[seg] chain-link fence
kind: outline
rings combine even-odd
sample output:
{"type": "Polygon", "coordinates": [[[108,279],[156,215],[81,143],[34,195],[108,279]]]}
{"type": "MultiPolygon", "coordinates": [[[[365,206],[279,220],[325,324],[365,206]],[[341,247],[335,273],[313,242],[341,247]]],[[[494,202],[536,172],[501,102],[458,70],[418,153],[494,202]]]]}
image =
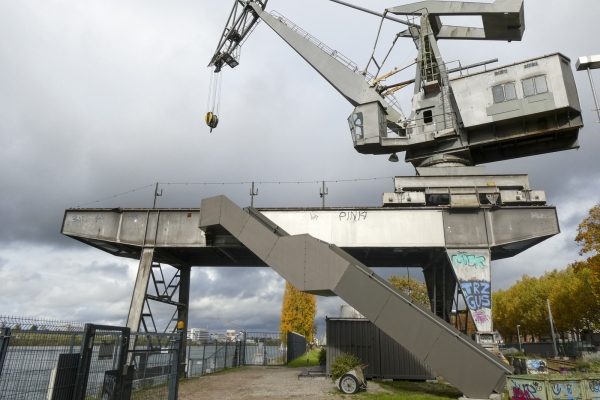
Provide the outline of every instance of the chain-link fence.
{"type": "MultiPolygon", "coordinates": [[[[523,342],[521,344],[517,343],[506,343],[499,346],[502,351],[510,348],[521,349],[526,355],[536,355],[542,357],[554,357],[554,348],[552,342],[539,342],[535,343],[523,342]]],[[[584,354],[598,352],[598,347],[592,343],[586,342],[570,341],[572,342],[558,342],[556,346],[557,346],[558,355],[562,357],[568,357],[575,358],[580,357],[584,354]]]]}
{"type": "Polygon", "coordinates": [[[240,340],[235,342],[217,342],[210,344],[205,344],[202,346],[190,346],[188,350],[188,368],[187,376],[190,377],[213,373],[224,369],[237,367],[244,365],[244,342],[240,340]]]}
{"type": "MultiPolygon", "coordinates": [[[[261,365],[286,365],[288,361],[288,334],[279,332],[272,333],[266,332],[247,332],[238,336],[234,341],[217,342],[188,347],[187,376],[190,377],[213,373],[228,368],[233,368],[238,366],[261,365]]],[[[301,356],[306,351],[306,340],[302,337],[303,341],[301,356]]],[[[296,342],[292,345],[296,348],[296,342]]]]}
{"type": "Polygon", "coordinates": [[[181,336],[177,334],[139,333],[131,333],[130,354],[131,363],[134,367],[134,372],[132,384],[132,399],[141,400],[166,399],[177,398],[177,373],[179,349],[181,336]]]}
{"type": "Polygon", "coordinates": [[[0,399],[17,399],[46,400],[61,399],[73,392],[83,336],[84,323],[0,316],[0,399]]]}
{"type": "Polygon", "coordinates": [[[182,343],[181,334],[167,334],[131,333],[129,328],[47,320],[9,317],[0,316],[0,399],[53,400],[128,400],[133,399],[156,400],[177,400],[177,374],[179,350],[182,343]]]}
{"type": "Polygon", "coordinates": [[[287,362],[287,334],[282,332],[273,333],[265,332],[247,332],[245,344],[246,350],[246,365],[285,365],[287,362]]]}

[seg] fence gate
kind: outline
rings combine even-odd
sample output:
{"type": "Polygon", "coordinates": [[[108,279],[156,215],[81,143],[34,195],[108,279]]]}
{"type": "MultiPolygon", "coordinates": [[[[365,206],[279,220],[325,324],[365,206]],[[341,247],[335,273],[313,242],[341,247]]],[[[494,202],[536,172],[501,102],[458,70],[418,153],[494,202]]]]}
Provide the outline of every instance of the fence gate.
{"type": "Polygon", "coordinates": [[[81,352],[75,386],[74,400],[83,400],[91,398],[100,398],[108,400],[122,399],[124,379],[123,372],[125,364],[130,333],[130,328],[85,324],[81,352]]]}
{"type": "Polygon", "coordinates": [[[131,333],[129,328],[109,326],[14,318],[0,316],[0,400],[87,400],[91,399],[114,400],[176,400],[178,385],[177,373],[179,352],[182,341],[181,334],[131,333]]]}
{"type": "Polygon", "coordinates": [[[84,324],[79,323],[0,316],[0,400],[19,400],[23,399],[34,400],[72,400],[78,368],[84,324]]]}
{"type": "Polygon", "coordinates": [[[178,388],[178,361],[181,342],[181,334],[151,333],[136,332],[131,334],[131,343],[129,352],[130,364],[130,369],[134,369],[132,376],[131,387],[127,389],[132,391],[135,399],[155,399],[176,400],[178,388]]]}
{"type": "Polygon", "coordinates": [[[275,333],[255,332],[249,332],[246,334],[245,347],[245,365],[285,365],[287,361],[286,355],[287,351],[286,342],[286,334],[279,332],[275,333]]]}

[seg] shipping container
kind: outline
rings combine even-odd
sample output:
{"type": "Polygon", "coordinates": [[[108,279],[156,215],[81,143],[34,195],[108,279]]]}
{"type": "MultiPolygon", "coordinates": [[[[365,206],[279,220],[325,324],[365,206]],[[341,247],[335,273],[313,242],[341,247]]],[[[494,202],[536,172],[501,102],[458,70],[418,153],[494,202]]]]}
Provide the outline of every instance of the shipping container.
{"type": "Polygon", "coordinates": [[[369,364],[363,371],[366,379],[432,380],[436,378],[436,373],[367,319],[357,318],[326,318],[326,325],[327,355],[326,369],[328,376],[330,372],[330,362],[342,353],[349,353],[355,355],[363,364],[369,364]]]}

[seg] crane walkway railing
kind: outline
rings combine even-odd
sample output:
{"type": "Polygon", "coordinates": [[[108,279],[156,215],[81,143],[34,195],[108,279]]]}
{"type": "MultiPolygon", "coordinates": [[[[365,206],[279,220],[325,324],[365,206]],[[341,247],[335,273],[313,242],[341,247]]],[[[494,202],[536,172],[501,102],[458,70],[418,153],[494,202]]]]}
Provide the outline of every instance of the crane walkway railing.
{"type": "Polygon", "coordinates": [[[332,49],[322,42],[276,11],[271,11],[270,14],[284,24],[294,32],[303,37],[341,63],[357,74],[364,76],[367,82],[374,80],[374,76],[367,72],[365,73],[359,69],[358,65],[354,62],[336,50],[332,49]]]}
{"type": "MultiPolygon", "coordinates": [[[[319,40],[290,20],[276,11],[271,11],[270,14],[294,32],[301,36],[320,49],[347,67],[355,73],[363,76],[368,83],[371,83],[375,78],[371,73],[360,70],[357,64],[336,50],[331,48],[319,40]]],[[[400,105],[397,99],[392,93],[388,95],[384,96],[388,103],[397,111],[403,115],[400,105]]]]}

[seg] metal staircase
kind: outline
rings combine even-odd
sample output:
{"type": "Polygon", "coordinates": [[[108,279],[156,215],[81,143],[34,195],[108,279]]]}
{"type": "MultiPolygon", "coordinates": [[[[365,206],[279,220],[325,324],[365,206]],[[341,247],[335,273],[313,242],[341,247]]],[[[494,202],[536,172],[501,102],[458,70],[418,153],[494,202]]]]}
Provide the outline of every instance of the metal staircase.
{"type": "Polygon", "coordinates": [[[487,398],[494,392],[499,392],[505,387],[506,375],[513,371],[494,355],[481,347],[449,324],[414,302],[367,267],[336,246],[321,241],[307,234],[291,236],[252,207],[243,210],[224,196],[203,199],[199,226],[205,233],[210,234],[227,231],[286,280],[300,291],[326,296],[337,295],[469,397],[482,399],[487,398]]]}

